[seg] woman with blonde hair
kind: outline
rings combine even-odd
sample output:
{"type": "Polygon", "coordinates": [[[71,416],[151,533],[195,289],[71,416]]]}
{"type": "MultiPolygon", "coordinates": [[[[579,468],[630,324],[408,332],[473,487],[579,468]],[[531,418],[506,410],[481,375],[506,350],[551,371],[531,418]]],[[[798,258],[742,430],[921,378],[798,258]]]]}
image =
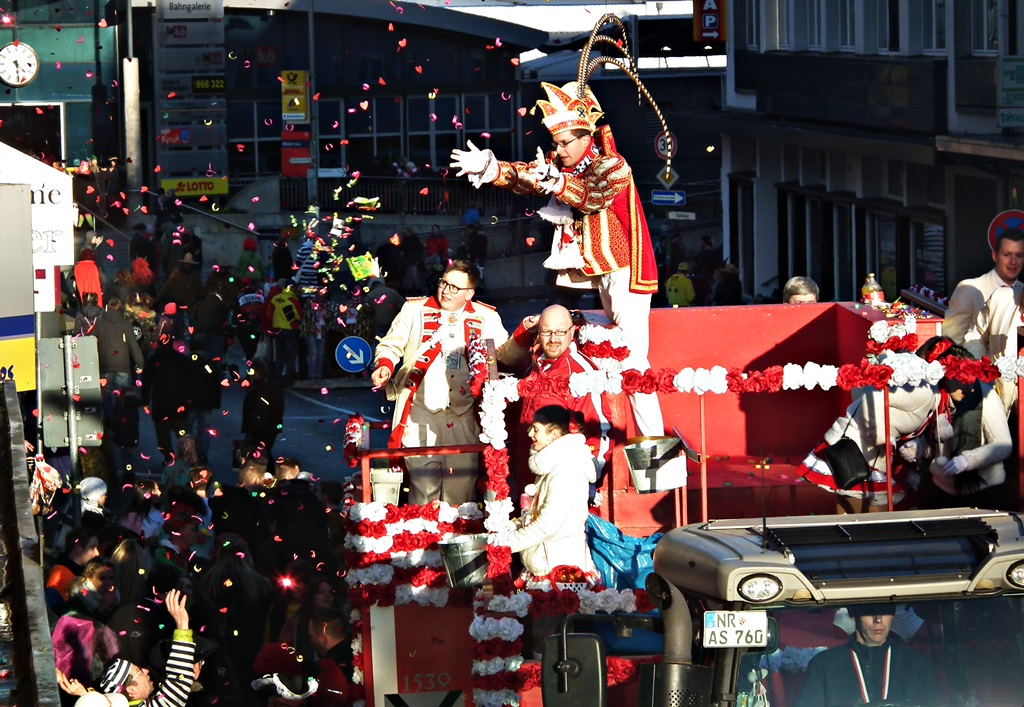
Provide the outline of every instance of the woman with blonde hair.
{"type": "Polygon", "coordinates": [[[119,591],[122,604],[136,603],[142,599],[145,595],[147,584],[147,576],[152,564],[152,556],[137,539],[129,538],[120,542],[111,554],[111,561],[114,570],[115,584],[119,591]]]}

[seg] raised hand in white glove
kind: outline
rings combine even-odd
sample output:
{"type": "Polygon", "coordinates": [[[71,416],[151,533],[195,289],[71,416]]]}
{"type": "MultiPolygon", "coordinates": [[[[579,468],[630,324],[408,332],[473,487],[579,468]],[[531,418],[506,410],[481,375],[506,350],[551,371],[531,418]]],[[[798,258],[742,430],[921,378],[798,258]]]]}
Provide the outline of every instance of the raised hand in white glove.
{"type": "Polygon", "coordinates": [[[957,475],[967,470],[968,466],[968,461],[964,456],[958,455],[947,461],[943,468],[944,473],[950,476],[957,475]]]}
{"type": "Polygon", "coordinates": [[[453,149],[450,156],[450,168],[459,170],[455,176],[468,176],[471,184],[477,189],[481,184],[493,182],[498,176],[499,168],[494,153],[490,149],[479,150],[471,141],[467,141],[468,150],[453,149]]]}
{"type": "Polygon", "coordinates": [[[908,462],[915,462],[920,459],[925,448],[925,442],[919,437],[915,437],[902,444],[898,449],[900,456],[908,462]]]}
{"type": "Polygon", "coordinates": [[[543,149],[538,147],[535,165],[530,171],[532,176],[540,187],[547,193],[550,194],[561,189],[564,182],[564,177],[556,165],[547,161],[543,149]]]}

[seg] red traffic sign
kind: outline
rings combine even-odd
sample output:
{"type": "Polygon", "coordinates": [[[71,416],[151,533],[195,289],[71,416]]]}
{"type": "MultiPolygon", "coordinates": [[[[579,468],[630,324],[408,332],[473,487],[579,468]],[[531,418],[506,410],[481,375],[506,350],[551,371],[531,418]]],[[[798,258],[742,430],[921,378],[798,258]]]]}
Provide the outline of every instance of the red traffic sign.
{"type": "Polygon", "coordinates": [[[988,231],[988,241],[991,249],[994,253],[997,239],[1005,229],[1024,231],[1024,212],[1017,210],[1008,210],[1002,212],[996,216],[990,224],[988,231]]]}
{"type": "Polygon", "coordinates": [[[727,9],[726,4],[728,0],[693,0],[693,38],[695,42],[707,43],[714,42],[727,42],[727,9]]]}
{"type": "Polygon", "coordinates": [[[655,140],[655,151],[659,159],[670,159],[674,157],[677,151],[678,144],[675,135],[670,131],[662,131],[657,136],[655,140]]]}

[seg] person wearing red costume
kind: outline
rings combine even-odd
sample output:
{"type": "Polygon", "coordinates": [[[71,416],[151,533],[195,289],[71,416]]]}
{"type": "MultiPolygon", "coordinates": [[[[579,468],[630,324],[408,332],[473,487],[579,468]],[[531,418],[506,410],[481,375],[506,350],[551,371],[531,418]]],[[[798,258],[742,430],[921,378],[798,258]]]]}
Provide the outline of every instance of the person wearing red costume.
{"type": "MultiPolygon", "coordinates": [[[[480,150],[469,141],[467,150],[452,150],[451,167],[459,170],[456,176],[466,175],[476,188],[487,182],[522,195],[551,194],[551,202],[537,213],[556,227],[551,256],[544,262],[545,267],[559,271],[558,285],[597,288],[605,314],[624,331],[630,342],[629,356],[623,363],[624,369],[648,370],[649,331],[648,326],[651,298],[658,285],[657,268],[648,228],[629,165],[617,151],[610,127],[594,125],[603,113],[591,90],[572,82],[560,88],[548,83],[541,84],[549,99],[536,102],[544,115],[543,122],[553,137],[553,152],[546,154],[539,147],[534,162],[499,162],[490,150],[480,150]]],[[[664,435],[664,425],[657,395],[637,393],[631,396],[638,429],[645,435],[664,435]]]]}
{"type": "Polygon", "coordinates": [[[532,363],[520,387],[522,394],[521,410],[518,416],[522,434],[509,437],[520,442],[514,450],[513,484],[520,492],[533,478],[528,466],[529,449],[526,430],[532,422],[535,412],[544,406],[557,405],[583,417],[582,432],[595,458],[598,484],[606,463],[610,460],[613,442],[621,443],[624,438],[621,420],[609,396],[594,392],[581,397],[573,397],[569,390],[569,378],[572,374],[598,370],[598,366],[580,351],[575,340],[576,328],[569,310],[560,305],[551,305],[538,316],[527,317],[501,349],[502,358],[518,363],[530,357],[532,363]]]}

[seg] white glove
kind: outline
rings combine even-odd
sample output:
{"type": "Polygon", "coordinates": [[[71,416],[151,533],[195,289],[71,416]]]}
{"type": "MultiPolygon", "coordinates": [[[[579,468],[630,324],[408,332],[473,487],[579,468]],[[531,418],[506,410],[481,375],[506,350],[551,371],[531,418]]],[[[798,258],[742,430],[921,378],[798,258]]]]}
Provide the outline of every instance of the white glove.
{"type": "Polygon", "coordinates": [[[953,476],[962,473],[968,469],[968,461],[964,456],[958,455],[947,461],[943,468],[944,473],[949,476],[953,476]]]}
{"type": "Polygon", "coordinates": [[[537,152],[536,164],[530,171],[531,175],[536,181],[538,185],[545,193],[550,194],[561,189],[564,182],[564,177],[556,165],[552,163],[547,162],[542,148],[538,147],[537,152]]]}
{"type": "Polygon", "coordinates": [[[948,441],[953,435],[953,427],[947,416],[944,414],[939,414],[937,418],[937,436],[939,441],[948,441]]]}
{"type": "Polygon", "coordinates": [[[455,176],[457,177],[467,175],[470,182],[475,188],[479,188],[481,184],[493,182],[498,176],[499,168],[493,152],[489,149],[479,150],[471,141],[467,141],[468,150],[453,149],[450,156],[450,168],[459,170],[455,176]]]}
{"type": "Polygon", "coordinates": [[[906,462],[917,462],[921,457],[925,447],[924,441],[920,437],[916,437],[902,444],[898,449],[900,455],[906,462]]]}

